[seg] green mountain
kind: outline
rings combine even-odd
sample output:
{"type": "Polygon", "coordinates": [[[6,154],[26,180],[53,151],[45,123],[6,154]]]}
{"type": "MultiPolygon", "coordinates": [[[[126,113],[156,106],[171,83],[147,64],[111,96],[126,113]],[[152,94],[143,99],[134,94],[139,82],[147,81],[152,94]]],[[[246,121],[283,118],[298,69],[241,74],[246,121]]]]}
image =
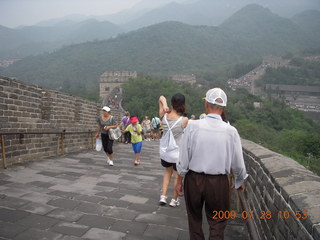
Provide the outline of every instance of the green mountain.
{"type": "Polygon", "coordinates": [[[223,67],[251,61],[266,55],[282,55],[288,52],[297,52],[309,47],[319,47],[319,42],[310,37],[302,28],[288,19],[279,17],[268,10],[258,5],[249,5],[239,11],[219,27],[197,26],[192,26],[176,22],[166,22],[137,30],[126,34],[122,34],[112,39],[69,46],[50,54],[44,54],[39,56],[29,57],[17,62],[8,68],[0,70],[1,75],[15,77],[22,80],[47,87],[63,89],[74,94],[82,94],[91,89],[97,88],[100,75],[106,71],[128,70],[156,74],[199,73],[216,71],[223,67]]]}
{"type": "Polygon", "coordinates": [[[96,40],[102,40],[107,39],[123,31],[121,28],[107,21],[101,22],[91,19],[78,23],[72,22],[61,22],[53,26],[31,26],[14,29],[12,29],[0,26],[0,60],[12,57],[23,57],[27,56],[55,50],[63,46],[78,43],[96,40]]]}
{"type": "MultiPolygon", "coordinates": [[[[219,27],[236,42],[243,44],[243,48],[250,47],[249,51],[256,52],[255,54],[261,54],[265,55],[272,54],[277,55],[281,54],[285,51],[294,52],[302,47],[309,47],[316,46],[319,42],[305,31],[305,29],[300,27],[289,19],[281,17],[273,13],[268,9],[255,4],[251,4],[243,8],[223,23],[219,27]]],[[[319,28],[317,32],[320,32],[319,28]]]]}
{"type": "Polygon", "coordinates": [[[319,42],[320,40],[320,11],[316,10],[308,10],[310,11],[305,11],[301,13],[294,16],[293,15],[292,21],[298,25],[307,32],[311,36],[319,42]]]}

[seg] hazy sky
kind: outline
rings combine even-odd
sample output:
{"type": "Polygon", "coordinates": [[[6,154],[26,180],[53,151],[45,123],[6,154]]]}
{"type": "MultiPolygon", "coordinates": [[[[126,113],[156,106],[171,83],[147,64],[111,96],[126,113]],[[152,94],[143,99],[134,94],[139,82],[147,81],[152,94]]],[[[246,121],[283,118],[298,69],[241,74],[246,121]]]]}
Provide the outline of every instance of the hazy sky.
{"type": "MultiPolygon", "coordinates": [[[[40,21],[64,16],[72,14],[97,15],[103,15],[115,13],[125,9],[133,7],[136,4],[142,0],[0,0],[0,25],[8,27],[15,27],[21,25],[32,25],[40,21]]],[[[164,1],[162,0],[148,0],[151,1],[164,1]]]]}

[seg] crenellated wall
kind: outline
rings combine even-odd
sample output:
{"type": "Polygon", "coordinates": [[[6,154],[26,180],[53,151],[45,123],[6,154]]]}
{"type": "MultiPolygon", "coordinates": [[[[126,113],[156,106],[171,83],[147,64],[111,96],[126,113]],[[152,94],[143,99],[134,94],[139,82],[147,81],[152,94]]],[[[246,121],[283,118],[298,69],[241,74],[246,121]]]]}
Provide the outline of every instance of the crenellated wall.
{"type": "MultiPolygon", "coordinates": [[[[28,84],[17,80],[4,77],[0,77],[0,133],[17,132],[62,132],[64,130],[68,132],[76,131],[81,132],[93,131],[94,136],[97,126],[96,119],[100,110],[100,104],[67,94],[52,90],[44,89],[38,86],[28,84]]],[[[61,134],[20,134],[18,135],[3,135],[6,154],[7,164],[10,165],[15,163],[24,162],[41,158],[53,156],[62,153],[61,134]]],[[[77,151],[92,147],[91,140],[88,133],[80,134],[65,134],[63,140],[65,153],[77,151]]],[[[1,160],[2,162],[2,155],[0,155],[1,160]]]]}
{"type": "Polygon", "coordinates": [[[246,185],[246,196],[253,214],[257,229],[260,234],[262,239],[270,240],[271,239],[284,240],[293,239],[320,239],[320,177],[314,174],[295,161],[289,158],[271,151],[255,143],[246,140],[242,140],[245,161],[249,175],[246,185]]]}

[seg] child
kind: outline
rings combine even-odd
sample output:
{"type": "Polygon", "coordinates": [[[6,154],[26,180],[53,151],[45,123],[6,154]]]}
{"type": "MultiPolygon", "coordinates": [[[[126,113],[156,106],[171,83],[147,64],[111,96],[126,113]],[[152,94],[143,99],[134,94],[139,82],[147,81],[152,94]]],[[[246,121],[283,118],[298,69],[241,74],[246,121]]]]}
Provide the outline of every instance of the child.
{"type": "Polygon", "coordinates": [[[131,134],[131,141],[134,153],[136,158],[134,164],[135,165],[139,165],[140,163],[140,154],[142,146],[142,136],[141,131],[142,133],[142,128],[140,124],[138,122],[138,118],[136,117],[131,117],[130,120],[131,124],[124,130],[122,131],[123,133],[130,132],[131,134]]]}

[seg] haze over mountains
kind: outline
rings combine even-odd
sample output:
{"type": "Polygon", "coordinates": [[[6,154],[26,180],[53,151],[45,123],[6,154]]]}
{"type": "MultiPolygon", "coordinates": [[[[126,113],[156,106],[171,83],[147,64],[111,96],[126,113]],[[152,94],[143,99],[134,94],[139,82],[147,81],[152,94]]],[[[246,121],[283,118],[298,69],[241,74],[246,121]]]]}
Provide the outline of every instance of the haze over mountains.
{"type": "Polygon", "coordinates": [[[16,77],[21,80],[51,88],[63,89],[70,92],[79,87],[85,91],[96,87],[101,74],[106,71],[129,70],[147,73],[169,74],[186,73],[196,73],[211,72],[222,67],[253,61],[267,55],[281,55],[298,52],[310,48],[320,48],[320,42],[318,37],[320,33],[319,25],[313,23],[320,21],[320,11],[309,11],[296,16],[292,20],[278,16],[266,8],[254,4],[244,7],[218,27],[202,26],[193,26],[178,22],[166,22],[139,29],[108,40],[73,45],[51,53],[32,57],[28,57],[0,71],[1,75],[16,77]],[[307,32],[304,26],[308,26],[307,32]]]}
{"type": "Polygon", "coordinates": [[[59,48],[65,45],[69,45],[89,41],[107,39],[123,31],[120,27],[107,21],[101,22],[93,19],[89,19],[78,23],[76,22],[68,21],[60,22],[53,26],[43,27],[33,26],[14,29],[6,28],[0,25],[0,61],[7,58],[14,57],[26,57],[24,56],[39,54],[45,52],[50,52],[59,48]]]}
{"type": "Polygon", "coordinates": [[[217,26],[241,8],[249,4],[258,4],[269,9],[273,12],[281,16],[290,18],[296,14],[306,10],[320,10],[320,4],[318,0],[262,0],[186,0],[159,0],[155,1],[147,0],[142,0],[137,5],[130,9],[122,11],[116,14],[100,16],[88,16],[78,15],[68,16],[62,19],[55,19],[40,23],[39,24],[51,25],[66,19],[72,20],[78,22],[90,18],[94,18],[101,21],[109,21],[117,25],[121,25],[128,30],[134,30],[131,28],[142,27],[165,21],[178,21],[192,25],[202,25],[217,26]]]}
{"type": "Polygon", "coordinates": [[[320,1],[316,0],[284,0],[280,1],[274,0],[211,0],[179,0],[175,2],[170,2],[170,0],[154,1],[143,0],[133,8],[112,15],[100,16],[88,16],[74,15],[59,19],[55,19],[44,21],[34,26],[22,27],[13,29],[0,26],[0,61],[13,57],[23,57],[38,54],[44,52],[51,52],[63,46],[90,41],[108,39],[113,36],[165,21],[177,21],[191,25],[197,25],[218,26],[222,23],[237,11],[249,3],[257,3],[269,9],[280,16],[290,18],[296,14],[308,9],[316,10],[320,10],[320,1]]]}

